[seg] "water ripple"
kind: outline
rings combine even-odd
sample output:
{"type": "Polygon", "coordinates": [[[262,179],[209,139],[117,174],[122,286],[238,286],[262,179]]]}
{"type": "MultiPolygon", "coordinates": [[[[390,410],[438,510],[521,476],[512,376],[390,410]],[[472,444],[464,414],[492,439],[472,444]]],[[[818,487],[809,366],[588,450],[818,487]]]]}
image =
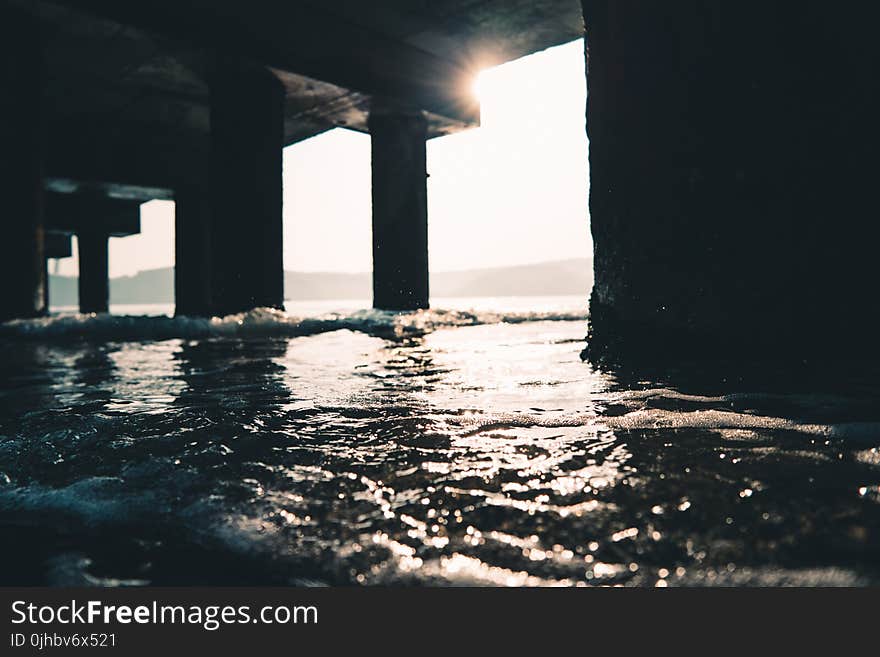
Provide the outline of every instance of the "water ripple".
{"type": "Polygon", "coordinates": [[[876,584],[880,536],[880,412],[874,386],[825,380],[787,393],[729,378],[705,383],[694,374],[631,377],[627,372],[595,371],[578,358],[581,321],[479,322],[459,317],[453,322],[427,319],[418,330],[386,336],[336,323],[313,335],[213,333],[153,341],[6,342],[0,393],[0,525],[19,539],[3,549],[2,581],[85,585],[215,583],[533,585],[876,584]]]}

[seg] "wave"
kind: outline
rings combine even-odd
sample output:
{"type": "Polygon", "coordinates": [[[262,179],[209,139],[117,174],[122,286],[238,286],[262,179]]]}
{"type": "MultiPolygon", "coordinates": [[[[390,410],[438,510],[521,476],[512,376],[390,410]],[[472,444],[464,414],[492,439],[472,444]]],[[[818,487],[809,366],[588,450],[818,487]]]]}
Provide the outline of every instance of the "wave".
{"type": "Polygon", "coordinates": [[[178,338],[185,339],[262,336],[295,337],[346,329],[382,338],[399,339],[418,337],[442,328],[542,321],[585,321],[587,315],[581,311],[561,312],[501,312],[430,309],[410,312],[398,312],[369,309],[346,314],[331,313],[315,317],[296,317],[273,308],[258,308],[246,312],[220,317],[203,318],[198,317],[136,316],[101,314],[65,314],[29,319],[17,319],[0,324],[0,337],[16,339],[40,340],[152,341],[178,338]]]}

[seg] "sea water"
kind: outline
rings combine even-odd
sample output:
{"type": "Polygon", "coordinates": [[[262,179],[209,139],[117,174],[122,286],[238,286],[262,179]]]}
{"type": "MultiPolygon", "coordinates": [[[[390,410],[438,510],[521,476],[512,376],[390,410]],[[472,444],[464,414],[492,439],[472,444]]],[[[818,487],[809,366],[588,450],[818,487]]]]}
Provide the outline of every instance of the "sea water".
{"type": "Polygon", "coordinates": [[[677,585],[856,585],[880,583],[880,410],[876,378],[743,368],[738,364],[685,364],[648,369],[598,368],[580,360],[586,333],[585,298],[436,300],[432,311],[395,314],[363,309],[363,302],[289,302],[287,313],[265,310],[209,320],[160,316],[171,309],[126,309],[153,317],[59,315],[0,326],[0,583],[67,585],[200,584],[677,585]]]}

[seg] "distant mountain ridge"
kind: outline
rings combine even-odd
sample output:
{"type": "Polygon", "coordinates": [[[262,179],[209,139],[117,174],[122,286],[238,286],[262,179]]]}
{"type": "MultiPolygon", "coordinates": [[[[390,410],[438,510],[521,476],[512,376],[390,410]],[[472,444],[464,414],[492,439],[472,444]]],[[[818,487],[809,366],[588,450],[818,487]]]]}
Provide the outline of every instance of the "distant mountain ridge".
{"type": "MultiPolygon", "coordinates": [[[[592,259],[582,258],[525,265],[433,273],[430,279],[431,295],[435,297],[544,296],[588,294],[593,282],[592,259]]],[[[293,300],[357,299],[372,297],[371,273],[289,272],[285,273],[285,298],[293,300]]],[[[174,271],[171,267],[142,271],[134,275],[111,279],[110,286],[111,304],[151,304],[174,303],[174,271]]],[[[77,303],[77,277],[50,275],[50,298],[53,306],[71,306],[77,303]]]]}

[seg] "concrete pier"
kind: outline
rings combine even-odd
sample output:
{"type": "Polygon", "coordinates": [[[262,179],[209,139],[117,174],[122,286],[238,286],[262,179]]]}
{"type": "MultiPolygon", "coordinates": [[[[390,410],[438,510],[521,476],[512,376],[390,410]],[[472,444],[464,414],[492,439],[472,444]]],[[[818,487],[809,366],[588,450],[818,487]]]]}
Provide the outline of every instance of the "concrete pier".
{"type": "Polygon", "coordinates": [[[587,127],[590,141],[591,223],[595,247],[595,281],[590,312],[589,357],[661,358],[671,355],[780,354],[806,360],[843,351],[875,351],[880,305],[873,303],[880,224],[875,220],[878,138],[875,69],[880,47],[870,32],[870,9],[832,10],[824,3],[690,1],[653,3],[584,0],[588,70],[587,127]]]}
{"type": "Polygon", "coordinates": [[[77,234],[79,265],[79,277],[78,281],[79,295],[79,307],[81,313],[99,313],[108,312],[109,306],[108,247],[108,233],[98,230],[86,230],[77,234]]]}
{"type": "Polygon", "coordinates": [[[426,145],[427,122],[422,112],[375,100],[369,118],[372,159],[372,242],[373,264],[373,306],[378,309],[393,310],[413,310],[429,307],[426,145]]]}
{"type": "Polygon", "coordinates": [[[211,278],[211,212],[205,189],[198,187],[179,189],[175,194],[175,264],[174,273],[175,315],[192,316],[200,316],[209,315],[212,311],[211,278]]]}
{"type": "Polygon", "coordinates": [[[96,191],[85,191],[81,193],[65,193],[49,192],[45,194],[46,226],[51,232],[77,235],[79,261],[79,293],[80,311],[85,313],[108,312],[109,291],[108,268],[108,237],[123,237],[140,232],[140,201],[107,197],[96,191]]]}
{"type": "Polygon", "coordinates": [[[0,7],[0,222],[2,229],[0,240],[0,321],[13,318],[37,316],[45,311],[45,263],[43,249],[43,142],[44,118],[42,94],[43,80],[43,66],[39,30],[34,22],[5,7],[0,7]]]}
{"type": "MultiPolygon", "coordinates": [[[[453,0],[445,3],[442,13],[382,0],[366,3],[271,2],[261,7],[239,2],[182,4],[174,0],[118,2],[111,0],[1,0],[4,64],[0,107],[0,132],[9,129],[11,147],[1,157],[12,173],[1,176],[0,187],[7,209],[17,202],[15,227],[8,227],[0,246],[4,278],[17,283],[2,290],[0,317],[22,317],[41,312],[43,264],[39,251],[38,187],[57,193],[142,201],[180,197],[181,217],[192,214],[179,191],[207,184],[204,201],[209,209],[210,240],[200,239],[201,229],[187,218],[179,225],[177,311],[196,314],[237,312],[257,306],[282,306],[281,149],[337,126],[374,134],[375,172],[376,306],[410,309],[427,305],[427,253],[424,208],[424,140],[479,126],[480,108],[471,86],[478,70],[576,39],[584,30],[578,0],[535,0],[484,4],[453,0]],[[6,17],[13,6],[52,38],[39,43],[6,17]],[[45,130],[37,130],[40,98],[46,111],[45,130]],[[41,134],[51,146],[42,159],[36,139],[41,134]],[[403,108],[378,117],[378,104],[403,108]],[[47,76],[32,75],[44,59],[47,76]],[[45,159],[43,175],[35,164],[45,159]]],[[[74,231],[102,226],[99,212],[74,231]]]]}
{"type": "Polygon", "coordinates": [[[0,246],[0,317],[23,317],[43,311],[40,185],[71,194],[86,191],[121,198],[167,198],[210,177],[205,196],[211,230],[202,228],[180,194],[178,311],[222,314],[282,304],[281,148],[338,125],[372,134],[374,306],[407,311],[428,304],[425,140],[479,125],[479,105],[470,90],[477,70],[578,38],[586,24],[591,223],[595,247],[595,287],[591,302],[589,356],[783,352],[801,359],[845,349],[875,349],[880,306],[874,302],[880,222],[875,221],[878,141],[875,63],[880,57],[869,4],[837,9],[823,2],[688,0],[652,4],[627,0],[540,0],[479,3],[451,0],[438,12],[384,0],[368,3],[277,2],[258,9],[245,3],[120,2],[59,0],[0,0],[4,7],[17,6],[54,37],[41,44],[2,11],[0,118],[0,192],[5,226],[0,246]],[[41,108],[52,147],[41,156],[41,108]],[[40,75],[41,56],[52,75],[40,75]]]}
{"type": "Polygon", "coordinates": [[[214,314],[222,315],[244,311],[257,307],[283,308],[282,171],[283,123],[283,88],[278,79],[265,68],[243,66],[236,62],[220,62],[213,72],[210,84],[211,129],[210,202],[212,227],[211,264],[214,314]]]}

